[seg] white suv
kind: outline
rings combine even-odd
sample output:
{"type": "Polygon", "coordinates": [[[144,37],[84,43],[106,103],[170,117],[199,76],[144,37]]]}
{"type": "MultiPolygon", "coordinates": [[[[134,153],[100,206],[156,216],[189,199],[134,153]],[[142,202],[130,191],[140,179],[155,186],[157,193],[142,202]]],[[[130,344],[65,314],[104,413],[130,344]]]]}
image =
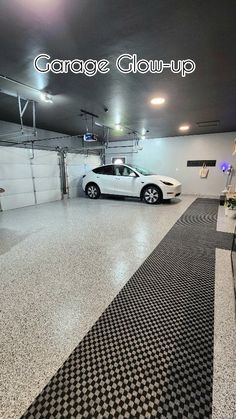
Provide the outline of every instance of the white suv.
{"type": "Polygon", "coordinates": [[[107,194],[133,197],[137,197],[149,204],[157,204],[161,203],[163,199],[168,199],[179,196],[181,193],[181,183],[171,177],[162,176],[152,173],[145,169],[131,166],[131,165],[110,164],[108,165],[104,165],[94,169],[83,176],[83,181],[82,183],[83,189],[90,199],[95,199],[99,198],[100,194],[107,194]]]}

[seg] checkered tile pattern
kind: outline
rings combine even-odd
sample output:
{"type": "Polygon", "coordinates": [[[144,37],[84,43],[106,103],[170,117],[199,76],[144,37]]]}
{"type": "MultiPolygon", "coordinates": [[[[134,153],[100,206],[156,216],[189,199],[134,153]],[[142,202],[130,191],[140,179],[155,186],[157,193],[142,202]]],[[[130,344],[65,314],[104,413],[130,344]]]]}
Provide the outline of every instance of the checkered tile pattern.
{"type": "Polygon", "coordinates": [[[202,419],[211,417],[213,359],[214,305],[214,268],[216,247],[231,248],[232,234],[216,233],[217,202],[213,200],[197,199],[187,210],[113,301],[75,350],[22,417],[22,419],[125,418],[157,418],[161,419],[186,418],[198,418],[202,419]]]}

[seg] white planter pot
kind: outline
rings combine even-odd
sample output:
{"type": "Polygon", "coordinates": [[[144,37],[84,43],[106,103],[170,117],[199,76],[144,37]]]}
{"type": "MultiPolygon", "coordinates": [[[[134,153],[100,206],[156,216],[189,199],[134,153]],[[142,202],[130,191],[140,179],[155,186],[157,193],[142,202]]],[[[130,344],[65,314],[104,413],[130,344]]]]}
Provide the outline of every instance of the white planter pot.
{"type": "Polygon", "coordinates": [[[236,217],[236,208],[234,209],[227,208],[227,216],[232,219],[235,219],[236,217]]]}

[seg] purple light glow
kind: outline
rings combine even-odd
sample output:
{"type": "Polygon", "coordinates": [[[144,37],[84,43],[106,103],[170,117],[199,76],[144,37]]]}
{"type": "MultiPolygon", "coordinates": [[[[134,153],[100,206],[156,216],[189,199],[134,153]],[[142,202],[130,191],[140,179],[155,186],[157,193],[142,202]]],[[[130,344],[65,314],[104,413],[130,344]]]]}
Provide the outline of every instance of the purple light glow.
{"type": "Polygon", "coordinates": [[[226,161],[222,161],[221,163],[220,161],[219,168],[220,170],[224,172],[230,169],[231,168],[231,164],[230,163],[226,161]]]}

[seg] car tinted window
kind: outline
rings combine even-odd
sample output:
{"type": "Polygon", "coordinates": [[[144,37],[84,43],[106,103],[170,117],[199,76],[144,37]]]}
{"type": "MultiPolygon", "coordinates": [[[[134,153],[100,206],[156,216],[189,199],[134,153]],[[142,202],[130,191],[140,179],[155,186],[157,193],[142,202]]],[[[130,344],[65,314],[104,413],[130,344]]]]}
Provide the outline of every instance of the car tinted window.
{"type": "Polygon", "coordinates": [[[133,168],[143,175],[147,176],[150,175],[154,175],[157,174],[150,171],[147,169],[140,167],[136,166],[132,166],[133,168]]]}
{"type": "Polygon", "coordinates": [[[96,173],[106,175],[113,175],[113,166],[111,165],[107,165],[109,166],[104,166],[97,168],[93,169],[93,172],[96,173]]]}
{"type": "Polygon", "coordinates": [[[94,174],[95,173],[99,173],[99,174],[103,173],[103,167],[100,167],[93,169],[94,174]]]}

